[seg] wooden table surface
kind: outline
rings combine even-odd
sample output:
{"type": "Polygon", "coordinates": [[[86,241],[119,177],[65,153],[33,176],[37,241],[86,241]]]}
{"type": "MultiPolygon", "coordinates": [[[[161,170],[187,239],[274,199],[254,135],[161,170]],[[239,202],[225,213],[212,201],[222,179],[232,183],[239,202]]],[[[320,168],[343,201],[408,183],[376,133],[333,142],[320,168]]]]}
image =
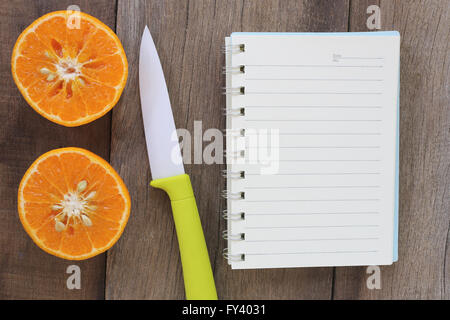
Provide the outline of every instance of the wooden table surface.
{"type": "Polygon", "coordinates": [[[220,236],[225,224],[219,213],[226,205],[219,195],[226,184],[220,174],[223,165],[186,165],[186,172],[191,174],[220,299],[450,299],[450,253],[449,249],[450,195],[450,114],[449,81],[450,67],[449,40],[450,0],[411,1],[341,0],[330,1],[296,0],[82,0],[52,0],[44,1],[12,0],[0,2],[0,81],[0,255],[0,299],[184,299],[184,291],[177,242],[168,198],[162,191],[151,189],[148,184],[151,179],[145,145],[138,90],[138,51],[142,30],[147,23],[151,31],[164,69],[177,127],[193,131],[194,121],[203,121],[203,129],[225,127],[221,109],[226,102],[220,91],[225,82],[221,70],[225,60],[221,50],[224,37],[235,31],[280,31],[291,32],[366,31],[367,7],[372,4],[380,5],[382,30],[397,30],[401,33],[400,196],[399,261],[391,266],[381,267],[381,290],[368,290],[366,267],[310,268],[251,270],[231,270],[221,255],[226,243],[220,236]],[[10,57],[14,43],[23,29],[38,17],[50,11],[65,9],[75,3],[84,11],[100,19],[116,31],[124,46],[129,62],[129,76],[127,86],[117,106],[110,113],[93,123],[77,128],[67,128],[51,123],[29,108],[14,84],[10,70],[10,57]],[[85,147],[108,160],[124,179],[132,198],[131,215],[123,236],[107,253],[82,262],[71,262],[54,257],[40,250],[25,233],[18,218],[16,196],[19,182],[29,165],[41,154],[52,149],[67,146],[85,147]],[[66,268],[73,263],[81,267],[81,290],[68,290],[66,268]]]}

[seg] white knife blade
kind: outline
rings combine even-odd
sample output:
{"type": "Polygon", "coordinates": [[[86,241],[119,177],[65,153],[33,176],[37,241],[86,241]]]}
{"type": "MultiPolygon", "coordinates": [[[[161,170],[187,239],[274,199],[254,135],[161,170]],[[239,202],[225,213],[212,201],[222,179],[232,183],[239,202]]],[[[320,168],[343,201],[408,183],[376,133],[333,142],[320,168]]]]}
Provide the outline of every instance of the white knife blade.
{"type": "Polygon", "coordinates": [[[140,50],[139,67],[139,79],[141,104],[147,149],[152,177],[153,180],[163,178],[171,177],[185,173],[182,159],[168,92],[161,63],[148,27],[146,26],[142,37],[140,50]]]}
{"type": "Polygon", "coordinates": [[[141,102],[147,148],[152,176],[151,186],[164,190],[170,198],[180,251],[186,295],[186,299],[205,300],[217,300],[217,294],[207,248],[189,175],[185,174],[179,145],[166,84],[158,55],[153,40],[147,27],[143,33],[140,51],[139,72],[139,81],[141,102]]]}

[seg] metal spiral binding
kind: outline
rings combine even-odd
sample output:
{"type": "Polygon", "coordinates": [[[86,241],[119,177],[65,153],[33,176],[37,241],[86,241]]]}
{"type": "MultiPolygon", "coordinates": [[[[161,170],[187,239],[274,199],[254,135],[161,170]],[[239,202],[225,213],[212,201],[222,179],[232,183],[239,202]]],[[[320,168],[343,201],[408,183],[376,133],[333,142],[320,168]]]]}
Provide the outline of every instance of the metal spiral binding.
{"type": "Polygon", "coordinates": [[[238,262],[245,261],[245,254],[233,254],[233,255],[228,252],[228,248],[224,248],[223,253],[224,258],[230,261],[234,262],[238,262]]]}
{"type": "Polygon", "coordinates": [[[245,137],[245,129],[224,129],[226,130],[222,130],[222,133],[226,135],[228,137],[245,137]]]}
{"type": "MultiPolygon", "coordinates": [[[[222,211],[222,217],[226,220],[238,223],[245,220],[245,212],[230,212],[226,209],[222,211]]],[[[237,66],[226,66],[222,68],[222,73],[227,75],[236,74],[246,74],[245,65],[241,65],[237,66]]],[[[237,45],[227,45],[223,47],[223,52],[226,54],[237,54],[245,52],[245,44],[239,44],[237,45]]],[[[233,108],[224,108],[223,114],[228,117],[245,116],[245,107],[237,107],[233,108]]],[[[245,86],[241,86],[237,87],[223,87],[223,94],[232,96],[245,95],[245,86]]],[[[230,201],[245,199],[245,192],[231,192],[227,190],[223,190],[222,197],[230,201]]],[[[228,241],[245,241],[245,233],[230,234],[228,230],[222,231],[222,237],[228,241]]],[[[245,179],[245,171],[233,171],[223,170],[221,175],[225,178],[232,179],[245,179]]],[[[230,254],[227,247],[223,252],[224,258],[232,262],[238,262],[245,261],[245,254],[230,254]]],[[[245,137],[245,129],[236,129],[234,130],[227,130],[224,132],[228,138],[238,138],[245,137]]],[[[227,157],[239,158],[240,157],[245,158],[245,150],[231,151],[227,152],[225,149],[224,156],[227,157]]]]}
{"type": "Polygon", "coordinates": [[[229,155],[234,158],[240,158],[238,157],[245,158],[245,150],[241,150],[230,152],[230,153],[225,150],[224,151],[223,153],[224,157],[228,157],[226,156],[229,155]]]}
{"type": "Polygon", "coordinates": [[[245,116],[245,107],[239,107],[235,108],[226,108],[222,109],[224,110],[223,114],[227,116],[245,116]]]}
{"type": "Polygon", "coordinates": [[[228,230],[224,230],[222,233],[222,235],[223,239],[227,240],[236,241],[244,241],[245,239],[245,233],[241,233],[232,235],[228,234],[228,230]]]}
{"type": "Polygon", "coordinates": [[[226,199],[235,200],[240,200],[245,199],[245,192],[228,192],[228,190],[223,190],[222,193],[222,197],[226,199]]]}
{"type": "Polygon", "coordinates": [[[226,95],[230,94],[233,95],[245,95],[245,87],[243,86],[239,86],[241,87],[222,87],[223,91],[222,93],[226,95]]]}
{"type": "Polygon", "coordinates": [[[235,45],[229,44],[231,45],[226,45],[222,46],[222,53],[226,53],[224,54],[230,53],[232,54],[245,52],[245,45],[243,44],[239,44],[235,45]]]}
{"type": "Polygon", "coordinates": [[[222,74],[240,74],[240,73],[244,74],[245,72],[245,66],[243,65],[238,65],[240,66],[232,67],[225,67],[227,66],[222,67],[222,74]]]}
{"type": "Polygon", "coordinates": [[[245,179],[245,171],[234,171],[222,170],[222,177],[226,178],[237,179],[245,179]]]}
{"type": "Polygon", "coordinates": [[[227,220],[238,221],[245,220],[245,214],[244,212],[232,213],[228,213],[228,211],[229,210],[225,209],[222,211],[222,215],[223,219],[227,220]]]}

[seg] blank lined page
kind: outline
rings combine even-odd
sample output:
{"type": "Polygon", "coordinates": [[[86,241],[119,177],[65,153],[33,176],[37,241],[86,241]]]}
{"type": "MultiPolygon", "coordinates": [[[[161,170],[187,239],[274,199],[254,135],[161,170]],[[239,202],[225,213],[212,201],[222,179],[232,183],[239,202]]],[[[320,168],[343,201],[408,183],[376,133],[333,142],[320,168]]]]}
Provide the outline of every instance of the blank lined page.
{"type": "Polygon", "coordinates": [[[399,49],[400,39],[397,33],[315,34],[287,34],[233,33],[226,43],[231,52],[227,53],[227,142],[228,248],[232,268],[257,268],[321,266],[379,265],[392,263],[394,259],[394,227],[398,90],[399,86],[399,49]],[[250,161],[250,156],[270,153],[276,163],[250,161]],[[266,144],[262,139],[261,133],[272,134],[266,144]],[[244,51],[230,50],[244,44],[244,51]],[[263,171],[271,166],[276,170],[263,171]],[[245,72],[236,72],[243,66],[245,72]],[[244,219],[234,219],[242,214],[244,219]]]}

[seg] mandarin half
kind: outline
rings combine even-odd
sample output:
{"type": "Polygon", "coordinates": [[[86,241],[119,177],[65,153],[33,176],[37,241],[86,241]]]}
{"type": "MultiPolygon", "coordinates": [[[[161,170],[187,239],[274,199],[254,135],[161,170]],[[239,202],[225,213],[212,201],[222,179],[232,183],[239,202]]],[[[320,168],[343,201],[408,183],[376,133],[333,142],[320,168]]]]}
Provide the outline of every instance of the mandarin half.
{"type": "Polygon", "coordinates": [[[47,119],[59,124],[70,127],[86,124],[104,115],[117,103],[125,86],[128,73],[127,59],[120,41],[114,32],[99,20],[85,13],[69,11],[59,11],[49,13],[39,18],[23,31],[16,43],[13,50],[11,62],[12,74],[15,82],[21,93],[31,107],[47,119]]]}

